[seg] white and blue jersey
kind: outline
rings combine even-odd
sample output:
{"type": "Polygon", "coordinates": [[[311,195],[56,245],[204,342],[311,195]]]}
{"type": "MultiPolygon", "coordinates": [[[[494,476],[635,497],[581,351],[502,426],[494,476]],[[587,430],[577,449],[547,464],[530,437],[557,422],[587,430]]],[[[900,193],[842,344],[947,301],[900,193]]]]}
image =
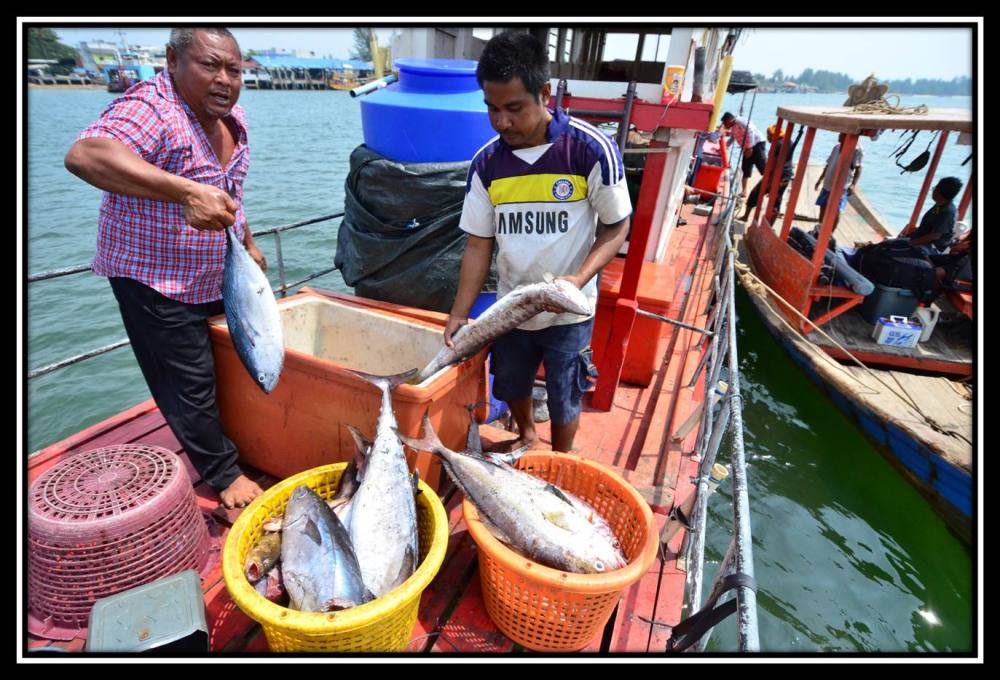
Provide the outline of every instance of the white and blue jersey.
{"type": "MultiPolygon", "coordinates": [[[[497,240],[498,296],[504,295],[517,286],[541,282],[547,272],[555,276],[576,274],[595,242],[598,221],[609,226],[630,216],[632,208],[625,180],[622,157],[615,141],[593,126],[556,110],[547,128],[545,144],[525,149],[513,149],[498,136],[493,138],[475,155],[470,168],[460,227],[469,234],[497,240]]],[[[535,330],[582,321],[578,315],[542,313],[519,327],[524,330],[535,330]]],[[[582,289],[594,309],[597,301],[596,276],[582,289]]]]}

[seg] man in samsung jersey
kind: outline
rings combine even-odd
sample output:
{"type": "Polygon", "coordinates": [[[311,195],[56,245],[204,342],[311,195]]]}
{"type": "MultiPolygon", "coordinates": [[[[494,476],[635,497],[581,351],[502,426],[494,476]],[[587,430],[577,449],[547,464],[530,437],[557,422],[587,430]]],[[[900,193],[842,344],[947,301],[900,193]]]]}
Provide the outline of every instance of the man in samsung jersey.
{"type": "MultiPolygon", "coordinates": [[[[528,33],[508,32],[496,36],[486,44],[476,71],[493,128],[499,133],[477,152],[470,168],[460,226],[469,236],[462,262],[459,286],[444,334],[444,342],[451,347],[453,334],[464,324],[488,274],[493,247],[497,246],[498,298],[518,286],[542,282],[548,272],[579,287],[596,309],[598,272],[617,254],[627,235],[632,211],[619,149],[613,140],[590,124],[546,108],[551,92],[546,48],[528,33]]],[[[553,450],[569,452],[578,427],[582,395],[596,375],[589,347],[594,317],[543,312],[493,343],[494,396],[509,403],[520,437],[499,447],[508,450],[537,444],[532,408],[532,386],[540,364],[545,366],[553,450]]]]}

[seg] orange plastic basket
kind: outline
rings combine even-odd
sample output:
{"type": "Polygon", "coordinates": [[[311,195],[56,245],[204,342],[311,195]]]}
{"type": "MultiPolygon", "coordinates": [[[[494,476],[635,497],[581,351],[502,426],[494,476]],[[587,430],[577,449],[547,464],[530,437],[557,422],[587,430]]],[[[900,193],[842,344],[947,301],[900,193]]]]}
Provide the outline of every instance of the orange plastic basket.
{"type": "Polygon", "coordinates": [[[604,466],[575,455],[537,451],[524,454],[515,466],[578,496],[589,503],[609,522],[629,563],[625,568],[601,574],[580,574],[564,572],[538,564],[515,552],[493,537],[480,521],[475,508],[467,499],[462,506],[469,532],[479,547],[479,563],[483,596],[488,614],[504,634],[522,646],[540,652],[576,651],[584,647],[602,632],[623,592],[645,574],[656,557],[657,535],[653,514],[642,496],[617,474],[604,466]]]}

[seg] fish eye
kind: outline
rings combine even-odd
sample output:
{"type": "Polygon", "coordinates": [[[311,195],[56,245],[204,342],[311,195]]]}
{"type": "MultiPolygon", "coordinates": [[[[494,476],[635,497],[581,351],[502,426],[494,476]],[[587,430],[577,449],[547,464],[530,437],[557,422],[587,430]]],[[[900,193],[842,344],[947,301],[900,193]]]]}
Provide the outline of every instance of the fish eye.
{"type": "Polygon", "coordinates": [[[604,572],[605,570],[605,566],[602,561],[597,561],[594,566],[598,573],[599,572],[604,572]]]}
{"type": "Polygon", "coordinates": [[[266,375],[262,373],[257,376],[258,381],[262,383],[264,383],[266,379],[266,375]]]}

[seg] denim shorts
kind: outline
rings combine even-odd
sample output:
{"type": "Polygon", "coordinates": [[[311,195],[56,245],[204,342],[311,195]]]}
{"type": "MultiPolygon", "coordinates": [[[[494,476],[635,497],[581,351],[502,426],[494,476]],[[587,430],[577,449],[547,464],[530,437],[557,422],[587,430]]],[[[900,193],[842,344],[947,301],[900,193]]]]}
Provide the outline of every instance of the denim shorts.
{"type": "Polygon", "coordinates": [[[535,377],[540,364],[544,364],[549,412],[553,424],[560,426],[568,424],[577,418],[581,411],[582,394],[592,387],[597,371],[593,363],[590,343],[594,318],[580,323],[556,326],[534,331],[516,329],[494,341],[490,368],[494,375],[493,393],[496,398],[508,402],[531,397],[535,377]]]}
{"type": "MultiPolygon", "coordinates": [[[[824,188],[816,200],[815,204],[822,207],[826,205],[830,192],[824,188]]],[[[847,191],[845,190],[841,196],[840,204],[838,212],[842,212],[846,206],[849,198],[847,191]]]]}

